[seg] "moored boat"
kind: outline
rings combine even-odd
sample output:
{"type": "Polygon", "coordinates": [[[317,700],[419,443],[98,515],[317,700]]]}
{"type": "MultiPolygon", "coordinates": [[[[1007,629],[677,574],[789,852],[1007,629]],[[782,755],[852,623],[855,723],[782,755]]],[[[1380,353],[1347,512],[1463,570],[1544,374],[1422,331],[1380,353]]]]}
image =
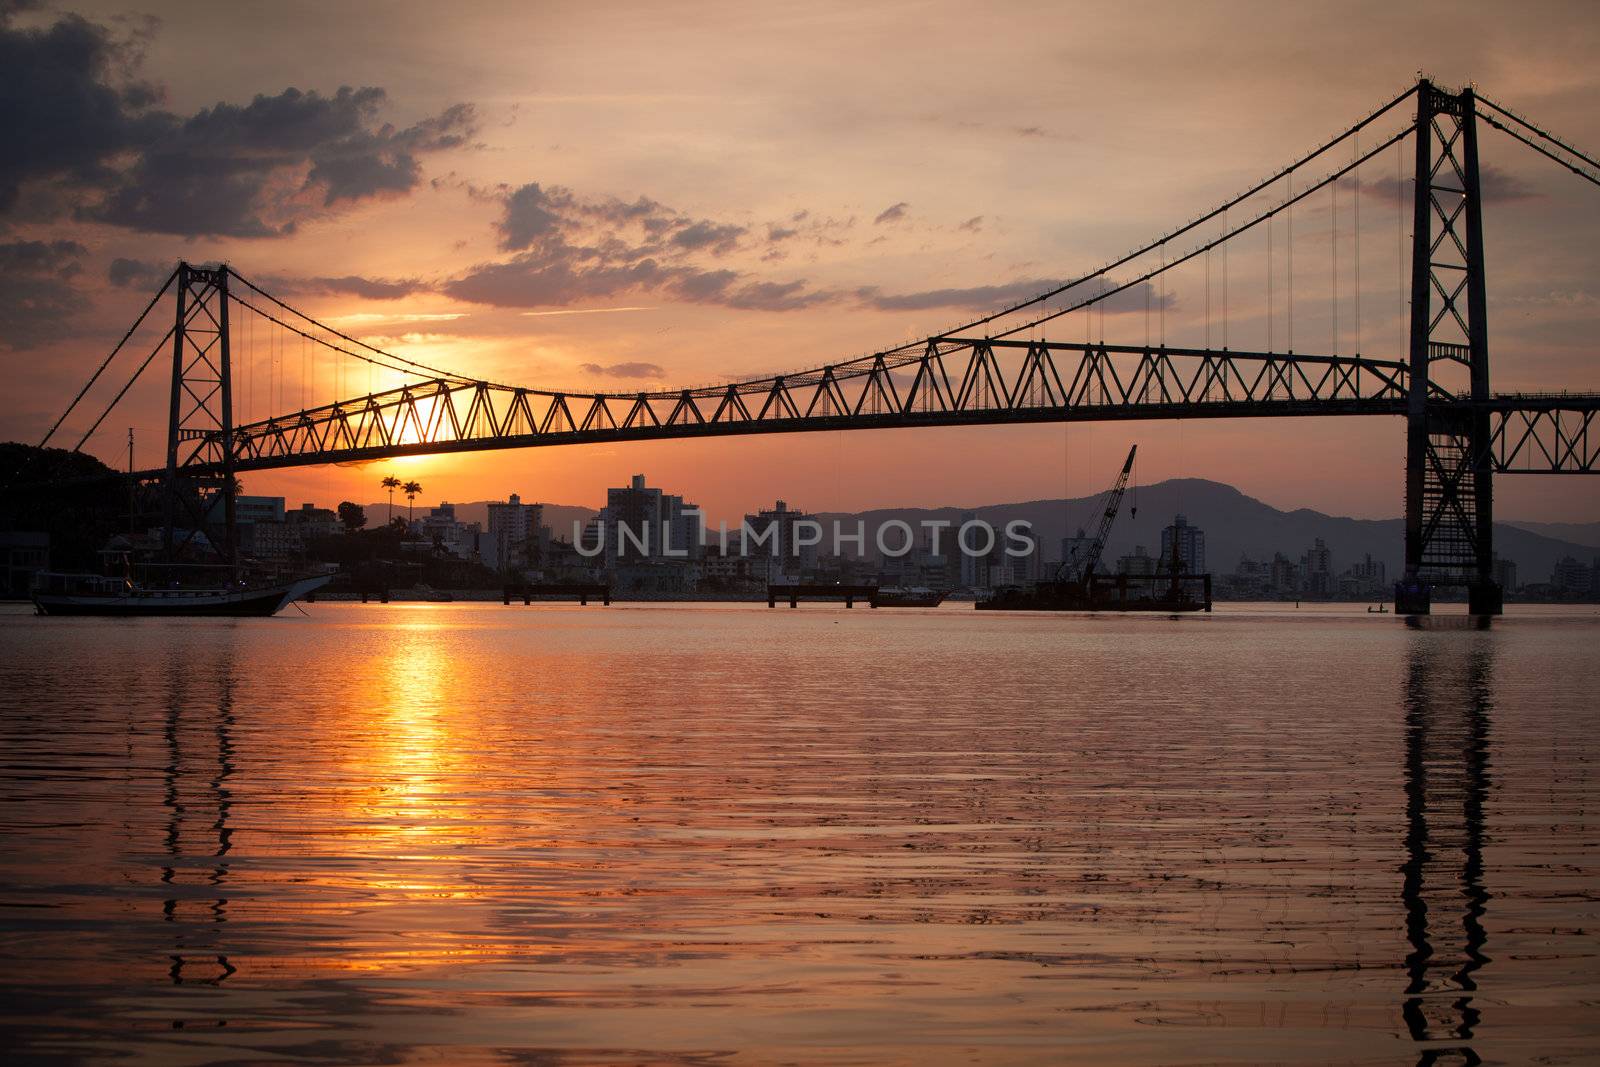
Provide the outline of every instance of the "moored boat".
{"type": "Polygon", "coordinates": [[[946,592],[933,590],[923,587],[909,588],[890,587],[879,589],[872,597],[870,602],[872,607],[917,607],[926,608],[939,606],[947,596],[946,592]]]}
{"type": "Polygon", "coordinates": [[[44,572],[38,575],[31,597],[40,615],[85,616],[201,616],[268,617],[326,584],[332,575],[321,575],[259,580],[242,579],[220,586],[194,588],[175,585],[165,588],[140,585],[130,578],[44,572]]]}

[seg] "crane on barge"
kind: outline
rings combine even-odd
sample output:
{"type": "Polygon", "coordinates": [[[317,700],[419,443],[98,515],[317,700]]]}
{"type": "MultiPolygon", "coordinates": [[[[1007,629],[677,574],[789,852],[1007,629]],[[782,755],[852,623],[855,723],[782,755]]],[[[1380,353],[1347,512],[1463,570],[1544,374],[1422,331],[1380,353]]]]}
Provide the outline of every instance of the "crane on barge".
{"type": "Polygon", "coordinates": [[[1118,476],[1107,496],[1096,534],[1090,545],[1081,566],[1076,568],[1077,559],[1064,559],[1057,571],[1055,578],[1056,583],[1076,583],[1085,590],[1102,556],[1112,528],[1118,515],[1132,470],[1138,446],[1134,444],[1130,450],[1118,476]]]}
{"type": "Polygon", "coordinates": [[[1097,582],[1096,572],[1120,510],[1131,477],[1138,445],[1132,445],[1119,474],[1105,497],[1096,533],[1082,557],[1073,556],[1062,562],[1052,580],[1042,580],[1030,587],[1013,587],[997,591],[995,595],[974,605],[982,610],[1042,610],[1047,611],[1090,610],[1179,612],[1199,610],[1210,611],[1210,575],[1180,575],[1176,542],[1169,573],[1163,576],[1101,576],[1097,582]]]}

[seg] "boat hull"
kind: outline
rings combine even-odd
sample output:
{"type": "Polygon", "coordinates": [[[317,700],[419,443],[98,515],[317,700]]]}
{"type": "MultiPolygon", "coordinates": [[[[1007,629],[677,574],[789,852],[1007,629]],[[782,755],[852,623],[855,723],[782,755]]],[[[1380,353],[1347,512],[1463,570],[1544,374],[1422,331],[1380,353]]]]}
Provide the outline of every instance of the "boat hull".
{"type": "Polygon", "coordinates": [[[328,575],[236,591],[181,591],[141,592],[118,596],[35,593],[32,600],[41,615],[122,617],[151,616],[198,617],[265,617],[273,615],[289,604],[327,583],[328,575]]]}

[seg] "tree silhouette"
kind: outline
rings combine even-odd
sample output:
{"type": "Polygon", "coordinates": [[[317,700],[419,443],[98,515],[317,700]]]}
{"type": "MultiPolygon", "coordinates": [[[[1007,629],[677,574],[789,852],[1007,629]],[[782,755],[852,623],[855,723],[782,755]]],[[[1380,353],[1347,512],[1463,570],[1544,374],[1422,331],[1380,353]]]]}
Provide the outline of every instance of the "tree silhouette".
{"type": "Polygon", "coordinates": [[[393,501],[394,489],[401,487],[401,480],[392,475],[388,475],[381,480],[380,485],[388,491],[388,519],[392,524],[393,516],[393,501]]]}
{"type": "Polygon", "coordinates": [[[408,524],[411,520],[415,497],[422,492],[423,486],[418,482],[413,480],[405,482],[401,490],[408,500],[408,514],[407,516],[408,524]]]}
{"type": "Polygon", "coordinates": [[[347,531],[352,533],[365,525],[366,519],[364,508],[354,502],[344,501],[339,504],[337,510],[339,521],[343,524],[347,531]]]}

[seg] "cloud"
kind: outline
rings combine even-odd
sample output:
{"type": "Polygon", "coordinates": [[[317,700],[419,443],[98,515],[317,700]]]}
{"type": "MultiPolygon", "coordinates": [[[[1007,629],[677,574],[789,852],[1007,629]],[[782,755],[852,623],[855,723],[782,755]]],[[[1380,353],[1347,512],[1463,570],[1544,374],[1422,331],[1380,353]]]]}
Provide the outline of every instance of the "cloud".
{"type": "Polygon", "coordinates": [[[136,62],[136,54],[104,28],[75,15],[66,15],[43,29],[18,29],[11,25],[11,15],[34,5],[11,2],[0,5],[0,100],[6,101],[5,150],[0,153],[0,214],[16,206],[25,183],[54,177],[94,188],[115,179],[114,161],[125,152],[138,151],[172,127],[172,117],[148,108],[160,94],[155,86],[128,77],[127,72],[136,62]]]}
{"type": "MultiPolygon", "coordinates": [[[[915,311],[939,309],[953,309],[973,311],[995,311],[1059,287],[1064,282],[1050,279],[1027,279],[999,285],[939,289],[897,294],[884,294],[876,287],[863,287],[854,294],[865,306],[884,311],[915,311]]],[[[1104,300],[1106,310],[1114,313],[1143,311],[1148,293],[1150,308],[1173,307],[1175,303],[1172,294],[1158,295],[1148,283],[1140,283],[1104,300]]],[[[1096,285],[1085,285],[1067,291],[1047,302],[1046,306],[1055,309],[1091,298],[1098,289],[1096,285]]],[[[1117,284],[1113,279],[1108,285],[1113,287],[1117,284]]]]}
{"type": "Polygon", "coordinates": [[[388,98],[380,87],[342,88],[331,96],[289,87],[274,96],[258,95],[247,105],[219,103],[186,117],[161,109],[162,87],[138,78],[139,47],[76,15],[65,15],[44,29],[19,29],[9,24],[13,3],[0,8],[0,100],[7,101],[7,149],[0,157],[0,214],[17,207],[24,187],[40,186],[53,209],[70,207],[76,217],[146,232],[194,236],[272,237],[294,233],[298,225],[367,199],[409,193],[421,180],[420,156],[465,147],[476,124],[471,107],[460,104],[402,129],[378,120],[388,98]]]}
{"type": "Polygon", "coordinates": [[[552,196],[537,183],[529,183],[511,192],[506,198],[502,217],[494,225],[500,236],[499,248],[510,251],[526,249],[542,238],[558,234],[566,224],[565,212],[572,209],[572,197],[565,190],[557,189],[552,196]]]}
{"type": "Polygon", "coordinates": [[[877,215],[873,220],[875,225],[899,221],[905,217],[909,206],[907,202],[902,201],[889,206],[877,215]]]}
{"type": "Polygon", "coordinates": [[[693,261],[695,256],[720,256],[734,249],[747,227],[688,216],[649,198],[589,200],[563,187],[531,183],[493,193],[502,210],[493,224],[501,249],[517,253],[506,260],[479,264],[441,286],[444,293],[460,301],[516,308],[557,308],[629,294],[652,294],[682,301],[753,310],[790,310],[834,297],[807,289],[805,281],[768,282],[729,268],[709,268],[693,261]]]}
{"type": "Polygon", "coordinates": [[[143,231],[194,236],[272,237],[290,234],[303,222],[326,214],[337,205],[408,192],[420,182],[419,154],[462,146],[473,128],[472,109],[460,105],[403,130],[374,125],[387,96],[381,88],[341,88],[332,97],[288,87],[276,96],[259,95],[244,107],[222,103],[201,111],[153,141],[118,179],[101,204],[80,211],[79,216],[143,231]]]}
{"type": "Polygon", "coordinates": [[[305,279],[297,283],[290,283],[290,291],[328,295],[349,295],[370,300],[393,300],[432,290],[432,285],[419,279],[383,279],[351,275],[339,277],[321,277],[305,279]]]}
{"type": "MultiPolygon", "coordinates": [[[[1494,164],[1480,163],[1480,183],[1484,201],[1505,203],[1540,199],[1544,194],[1516,175],[1494,164]]],[[[1363,181],[1362,192],[1380,201],[1410,205],[1415,187],[1413,179],[1385,178],[1373,181],[1363,181]]],[[[1454,182],[1454,176],[1446,164],[1448,180],[1454,182]]]]}
{"type": "Polygon", "coordinates": [[[719,254],[733,249],[737,238],[746,232],[745,227],[728,224],[717,224],[704,220],[699,220],[673,233],[669,239],[675,244],[690,250],[707,249],[719,254]]]}
{"type": "Polygon", "coordinates": [[[118,288],[155,289],[164,283],[173,270],[173,265],[153,263],[127,258],[117,257],[112,260],[107,270],[107,279],[111,285],[118,288]]]}
{"type": "Polygon", "coordinates": [[[962,231],[977,232],[981,230],[985,217],[981,215],[970,218],[960,224],[957,228],[962,231]]]}
{"type": "Polygon", "coordinates": [[[661,379],[665,377],[665,369],[657,364],[646,362],[625,362],[608,365],[592,363],[579,364],[579,370],[587,374],[617,378],[650,379],[661,379]]]}
{"type": "Polygon", "coordinates": [[[69,240],[0,242],[0,346],[18,350],[32,348],[67,335],[85,310],[85,298],[69,284],[82,269],[81,259],[88,253],[84,246],[69,240]]]}

